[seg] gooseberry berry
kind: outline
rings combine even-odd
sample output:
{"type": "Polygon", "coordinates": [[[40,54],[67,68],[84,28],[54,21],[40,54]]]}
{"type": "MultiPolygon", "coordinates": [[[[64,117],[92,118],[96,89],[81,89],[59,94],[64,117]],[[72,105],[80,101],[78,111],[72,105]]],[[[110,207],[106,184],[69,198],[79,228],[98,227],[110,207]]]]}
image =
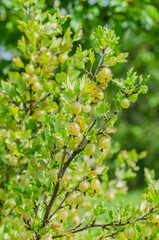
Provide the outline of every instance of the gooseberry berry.
{"type": "Polygon", "coordinates": [[[87,105],[85,106],[83,111],[87,113],[91,112],[91,105],[87,105]]]}
{"type": "Polygon", "coordinates": [[[93,179],[90,184],[91,188],[96,191],[99,191],[100,189],[100,181],[97,179],[93,179]]]}
{"type": "Polygon", "coordinates": [[[39,82],[35,82],[32,86],[32,90],[36,92],[37,91],[41,89],[42,88],[40,83],[39,82]]]}
{"type": "Polygon", "coordinates": [[[127,228],[126,227],[124,231],[124,235],[127,239],[131,239],[134,238],[135,234],[135,232],[133,228],[132,227],[128,227],[127,228]]]}
{"type": "Polygon", "coordinates": [[[125,109],[127,109],[130,105],[130,100],[127,98],[123,98],[121,101],[121,107],[125,109]]]}
{"type": "Polygon", "coordinates": [[[159,214],[153,214],[151,222],[152,221],[154,223],[159,223],[159,214]]]}
{"type": "Polygon", "coordinates": [[[151,226],[146,223],[144,224],[142,224],[141,229],[141,233],[142,233],[144,237],[149,237],[151,235],[152,231],[152,230],[151,226]]]}
{"type": "Polygon", "coordinates": [[[63,157],[63,153],[62,152],[58,152],[55,156],[55,161],[59,163],[61,163],[63,157]]]}
{"type": "Polygon", "coordinates": [[[90,155],[91,157],[96,151],[96,145],[91,143],[90,143],[86,145],[85,150],[86,154],[90,155]]]}
{"type": "Polygon", "coordinates": [[[60,54],[58,58],[60,63],[64,63],[68,58],[68,55],[66,54],[60,54]]]}
{"type": "Polygon", "coordinates": [[[75,135],[74,142],[76,143],[80,143],[83,139],[83,134],[79,133],[76,137],[75,135]]]}
{"type": "Polygon", "coordinates": [[[80,113],[82,109],[82,104],[81,106],[80,102],[79,102],[75,101],[77,102],[73,102],[71,106],[71,112],[74,114],[79,114],[80,113]]]}
{"type": "Polygon", "coordinates": [[[65,220],[68,216],[68,214],[66,210],[62,209],[59,213],[59,217],[61,220],[65,220]]]}
{"type": "Polygon", "coordinates": [[[12,209],[16,206],[16,202],[13,200],[12,199],[9,203],[10,210],[11,209],[12,209]]]}
{"type": "Polygon", "coordinates": [[[19,232],[19,239],[22,240],[27,240],[29,237],[29,235],[27,231],[23,231],[19,232]]]}
{"type": "Polygon", "coordinates": [[[77,197],[76,193],[74,193],[70,194],[67,198],[67,204],[70,205],[74,205],[76,200],[76,195],[77,197]]]}
{"type": "Polygon", "coordinates": [[[28,64],[28,66],[27,64],[25,69],[28,74],[29,74],[33,73],[35,69],[33,65],[32,64],[28,64]]]}
{"type": "Polygon", "coordinates": [[[87,180],[83,180],[85,181],[80,182],[79,187],[80,191],[85,192],[89,189],[89,182],[87,180]]]}
{"type": "Polygon", "coordinates": [[[104,68],[98,72],[97,77],[97,81],[101,83],[104,83],[106,79],[110,78],[111,74],[111,70],[108,68],[104,68]]]}
{"type": "Polygon", "coordinates": [[[111,141],[108,137],[104,136],[100,138],[99,141],[99,147],[102,149],[108,149],[110,145],[111,141]]]}
{"type": "Polygon", "coordinates": [[[76,204],[76,205],[80,205],[83,204],[84,200],[84,196],[80,195],[79,194],[76,198],[76,202],[75,200],[76,204]]]}
{"type": "Polygon", "coordinates": [[[69,134],[72,135],[77,136],[78,135],[80,131],[80,127],[77,123],[73,122],[69,124],[67,128],[69,134]]]}

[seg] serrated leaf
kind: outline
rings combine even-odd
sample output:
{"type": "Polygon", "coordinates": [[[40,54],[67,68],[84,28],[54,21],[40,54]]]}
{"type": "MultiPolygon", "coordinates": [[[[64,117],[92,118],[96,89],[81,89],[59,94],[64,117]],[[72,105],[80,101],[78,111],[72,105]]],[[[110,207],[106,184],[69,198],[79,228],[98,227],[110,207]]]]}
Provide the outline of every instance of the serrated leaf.
{"type": "Polygon", "coordinates": [[[124,59],[128,57],[128,53],[127,52],[125,53],[120,53],[116,58],[116,62],[121,63],[128,62],[126,61],[128,60],[124,59]]]}

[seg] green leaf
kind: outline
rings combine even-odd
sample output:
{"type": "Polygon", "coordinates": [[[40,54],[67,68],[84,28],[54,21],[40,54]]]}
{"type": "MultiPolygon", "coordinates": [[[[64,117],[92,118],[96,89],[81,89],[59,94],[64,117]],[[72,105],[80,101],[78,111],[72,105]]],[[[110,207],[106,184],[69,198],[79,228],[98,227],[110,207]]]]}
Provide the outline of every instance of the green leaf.
{"type": "Polygon", "coordinates": [[[56,78],[57,83],[61,83],[65,81],[66,81],[67,77],[66,73],[62,72],[61,73],[57,73],[55,76],[55,80],[56,78]]]}
{"type": "Polygon", "coordinates": [[[120,53],[116,58],[116,62],[121,63],[127,62],[128,61],[124,59],[128,57],[128,53],[120,53]]]}
{"type": "Polygon", "coordinates": [[[155,179],[155,174],[154,170],[151,170],[147,168],[144,168],[144,174],[146,182],[149,184],[153,183],[154,177],[155,179]]]}
{"type": "Polygon", "coordinates": [[[83,34],[82,25],[80,25],[78,29],[74,35],[73,40],[73,42],[80,40],[83,34]]]}
{"type": "Polygon", "coordinates": [[[108,211],[109,216],[110,220],[113,220],[114,218],[114,210],[112,206],[108,211]]]}
{"type": "Polygon", "coordinates": [[[107,208],[105,207],[104,206],[104,202],[99,203],[95,208],[94,207],[93,214],[94,216],[98,216],[106,212],[107,208]]]}
{"type": "Polygon", "coordinates": [[[93,65],[93,64],[95,61],[95,55],[93,50],[91,49],[89,49],[89,58],[92,65],[93,65]]]}

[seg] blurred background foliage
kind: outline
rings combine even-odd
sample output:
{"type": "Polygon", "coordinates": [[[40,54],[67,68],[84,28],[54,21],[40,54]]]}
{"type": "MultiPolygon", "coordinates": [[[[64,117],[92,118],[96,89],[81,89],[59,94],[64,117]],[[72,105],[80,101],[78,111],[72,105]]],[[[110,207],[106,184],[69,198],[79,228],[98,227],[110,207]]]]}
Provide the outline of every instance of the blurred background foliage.
{"type": "MultiPolygon", "coordinates": [[[[83,31],[83,37],[81,41],[83,48],[93,47],[92,34],[98,25],[106,26],[115,30],[116,35],[120,37],[120,50],[124,52],[129,52],[128,62],[122,65],[113,67],[112,70],[116,77],[125,77],[125,73],[130,67],[134,66],[135,71],[144,75],[150,74],[149,89],[148,94],[139,97],[138,101],[129,108],[126,114],[122,112],[116,126],[118,130],[117,134],[112,138],[120,144],[120,148],[130,150],[134,148],[139,152],[147,150],[148,154],[145,160],[140,161],[141,170],[137,180],[135,180],[134,185],[143,185],[143,166],[156,169],[157,178],[159,175],[159,148],[159,96],[158,92],[159,86],[159,67],[158,63],[159,49],[159,33],[158,29],[159,23],[159,0],[153,0],[79,0],[40,0],[41,8],[49,11],[52,13],[59,8],[62,15],[70,14],[72,17],[67,24],[70,24],[75,33],[81,24],[83,31]]],[[[24,0],[1,0],[0,7],[0,79],[5,79],[9,70],[13,68],[11,60],[17,50],[17,42],[21,34],[17,28],[17,24],[16,20],[21,17],[20,10],[16,9],[16,3],[24,0]]],[[[30,0],[35,2],[36,0],[30,0]]]]}

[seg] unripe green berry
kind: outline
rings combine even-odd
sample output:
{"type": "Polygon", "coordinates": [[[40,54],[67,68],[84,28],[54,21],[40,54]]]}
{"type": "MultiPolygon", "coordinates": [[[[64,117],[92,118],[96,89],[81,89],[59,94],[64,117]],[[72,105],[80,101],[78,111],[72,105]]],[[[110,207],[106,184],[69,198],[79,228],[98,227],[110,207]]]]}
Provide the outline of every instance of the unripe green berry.
{"type": "Polygon", "coordinates": [[[121,232],[119,236],[120,240],[127,240],[126,236],[125,238],[123,231],[122,234],[121,232]]]}
{"type": "Polygon", "coordinates": [[[75,135],[74,142],[76,143],[80,143],[83,139],[83,134],[79,133],[76,137],[75,135]]]}
{"type": "Polygon", "coordinates": [[[68,58],[68,55],[66,54],[60,54],[58,58],[60,63],[64,63],[68,58]]]}
{"type": "Polygon", "coordinates": [[[33,65],[32,64],[28,64],[28,66],[27,64],[25,69],[28,74],[32,74],[33,73],[35,69],[33,65]]]}
{"type": "Polygon", "coordinates": [[[35,82],[32,86],[32,90],[36,92],[37,91],[41,90],[42,87],[40,83],[39,82],[35,82]]]}
{"type": "Polygon", "coordinates": [[[66,210],[62,209],[59,213],[59,218],[62,220],[66,220],[68,216],[68,214],[66,210]]]}
{"type": "Polygon", "coordinates": [[[141,233],[142,233],[144,237],[149,237],[151,235],[152,231],[152,230],[151,226],[146,223],[144,223],[143,225],[142,223],[141,229],[141,233]]]}
{"type": "Polygon", "coordinates": [[[85,106],[83,111],[87,113],[91,112],[91,105],[87,105],[85,106]]]}
{"type": "Polygon", "coordinates": [[[133,239],[135,235],[135,232],[133,228],[131,227],[127,227],[124,231],[124,236],[128,239],[133,239]]]}
{"type": "Polygon", "coordinates": [[[37,83],[38,79],[37,75],[36,74],[32,74],[30,77],[30,83],[34,84],[37,83]]]}
{"type": "Polygon", "coordinates": [[[86,145],[85,150],[86,154],[90,155],[91,157],[96,151],[96,145],[91,143],[90,143],[86,145]]]}
{"type": "Polygon", "coordinates": [[[67,128],[69,134],[75,136],[77,136],[78,135],[80,131],[80,127],[77,123],[73,122],[69,124],[67,128]]]}
{"type": "Polygon", "coordinates": [[[130,100],[127,98],[123,98],[121,101],[121,107],[125,109],[127,109],[130,105],[130,100]]]}
{"type": "Polygon", "coordinates": [[[115,199],[115,192],[112,190],[110,190],[107,194],[107,198],[110,202],[111,201],[115,199]]]}
{"type": "Polygon", "coordinates": [[[71,106],[71,112],[74,114],[79,114],[80,113],[82,109],[82,104],[81,106],[80,102],[79,102],[75,101],[77,102],[73,102],[71,106]]]}
{"type": "Polygon", "coordinates": [[[86,192],[89,188],[89,183],[86,179],[85,181],[82,181],[79,185],[79,190],[83,192],[86,192]]]}
{"type": "Polygon", "coordinates": [[[28,240],[29,239],[29,235],[27,231],[22,231],[20,232],[19,233],[19,240],[28,240]]]}
{"type": "Polygon", "coordinates": [[[61,163],[63,156],[63,152],[58,152],[55,156],[55,161],[59,163],[61,163]]]}
{"type": "Polygon", "coordinates": [[[24,80],[29,80],[30,76],[28,73],[22,73],[22,76],[24,80]]]}
{"type": "Polygon", "coordinates": [[[78,216],[77,214],[73,216],[73,223],[76,224],[80,222],[80,219],[79,214],[78,216]]]}
{"type": "Polygon", "coordinates": [[[12,199],[9,203],[9,208],[12,209],[16,206],[16,202],[13,200],[12,199]]]}
{"type": "Polygon", "coordinates": [[[104,68],[98,72],[97,77],[97,81],[101,83],[104,83],[106,79],[110,78],[111,74],[111,70],[108,68],[104,68]]]}
{"type": "Polygon", "coordinates": [[[159,223],[159,214],[153,214],[152,218],[151,222],[152,220],[152,223],[159,223]]]}
{"type": "Polygon", "coordinates": [[[100,183],[101,182],[97,179],[93,179],[90,184],[91,188],[96,191],[99,191],[101,186],[100,183]]]}
{"type": "Polygon", "coordinates": [[[70,205],[74,205],[76,201],[76,195],[77,197],[76,193],[74,193],[70,194],[67,198],[67,204],[70,205]]]}
{"type": "Polygon", "coordinates": [[[102,149],[108,149],[110,146],[111,140],[107,137],[104,136],[100,138],[99,141],[99,147],[102,149]]]}
{"type": "Polygon", "coordinates": [[[82,205],[84,202],[84,196],[80,195],[79,194],[76,198],[76,205],[82,205]]]}

